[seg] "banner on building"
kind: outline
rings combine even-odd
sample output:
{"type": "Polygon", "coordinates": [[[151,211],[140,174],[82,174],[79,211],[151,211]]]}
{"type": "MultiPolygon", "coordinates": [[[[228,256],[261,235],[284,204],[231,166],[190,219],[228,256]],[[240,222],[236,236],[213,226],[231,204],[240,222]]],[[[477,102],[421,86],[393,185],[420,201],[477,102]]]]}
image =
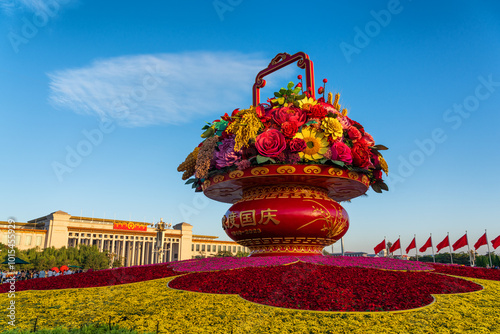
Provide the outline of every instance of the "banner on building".
{"type": "Polygon", "coordinates": [[[114,222],[113,227],[113,229],[118,230],[124,230],[143,231],[147,231],[147,224],[143,223],[127,222],[114,222]]]}

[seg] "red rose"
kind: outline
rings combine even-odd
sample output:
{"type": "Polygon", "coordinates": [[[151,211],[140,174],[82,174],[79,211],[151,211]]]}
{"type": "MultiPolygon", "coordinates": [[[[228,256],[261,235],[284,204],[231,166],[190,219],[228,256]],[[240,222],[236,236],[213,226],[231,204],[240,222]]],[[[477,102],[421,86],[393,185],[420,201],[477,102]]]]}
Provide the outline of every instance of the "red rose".
{"type": "Polygon", "coordinates": [[[332,153],[332,160],[335,160],[342,161],[347,164],[352,164],[353,159],[352,155],[351,150],[345,143],[341,142],[336,142],[332,145],[331,149],[332,153]]]}
{"type": "Polygon", "coordinates": [[[352,125],[356,127],[360,132],[362,136],[364,135],[365,131],[364,132],[364,127],[362,125],[355,121],[349,118],[348,118],[351,124],[352,125]]]}
{"type": "Polygon", "coordinates": [[[299,152],[303,151],[306,147],[306,143],[303,139],[299,138],[295,138],[291,140],[289,144],[290,150],[292,152],[299,152]]]}
{"type": "Polygon", "coordinates": [[[284,136],[289,138],[293,138],[297,132],[298,130],[298,128],[297,123],[296,123],[292,121],[290,122],[288,121],[281,124],[281,129],[284,136]]]}
{"type": "Polygon", "coordinates": [[[270,129],[257,136],[256,140],[255,145],[260,155],[273,158],[278,156],[286,147],[286,141],[284,135],[279,131],[275,129],[270,129]]]}
{"type": "Polygon", "coordinates": [[[309,111],[309,117],[312,118],[316,118],[321,119],[325,118],[328,112],[328,110],[320,104],[315,104],[317,105],[312,106],[309,111]]]}
{"type": "Polygon", "coordinates": [[[357,127],[353,126],[349,126],[347,130],[347,134],[349,138],[350,139],[354,141],[358,140],[362,138],[362,134],[361,133],[358,129],[357,127]]]}
{"type": "Polygon", "coordinates": [[[273,118],[276,123],[281,124],[285,122],[295,122],[299,128],[301,126],[306,122],[307,117],[306,113],[301,109],[293,107],[282,107],[274,110],[273,118]]]}
{"type": "Polygon", "coordinates": [[[356,166],[367,169],[372,166],[370,159],[371,156],[370,151],[368,147],[358,142],[356,142],[351,149],[352,156],[353,160],[353,165],[356,166]]]}

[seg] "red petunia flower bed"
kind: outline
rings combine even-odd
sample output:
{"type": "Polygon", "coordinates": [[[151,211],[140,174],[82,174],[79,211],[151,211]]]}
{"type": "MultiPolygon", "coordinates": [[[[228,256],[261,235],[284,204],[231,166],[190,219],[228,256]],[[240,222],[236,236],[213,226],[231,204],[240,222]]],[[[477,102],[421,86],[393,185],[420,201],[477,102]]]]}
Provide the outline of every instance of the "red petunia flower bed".
{"type": "Polygon", "coordinates": [[[252,267],[212,272],[199,272],[177,277],[169,283],[169,287],[188,291],[223,294],[238,294],[246,300],[266,305],[295,309],[325,311],[388,311],[412,309],[430,304],[433,300],[432,294],[464,293],[481,290],[481,286],[472,282],[457,278],[425,272],[407,272],[385,271],[368,268],[347,268],[319,265],[308,263],[297,263],[289,265],[270,267],[252,267]]]}
{"type": "Polygon", "coordinates": [[[496,269],[491,269],[472,267],[461,266],[457,265],[437,264],[433,264],[435,272],[451,275],[458,276],[483,279],[500,281],[500,270],[496,269]]]}
{"type": "MultiPolygon", "coordinates": [[[[179,275],[179,272],[176,272],[166,264],[129,267],[102,270],[83,273],[77,273],[69,275],[63,275],[55,277],[33,279],[22,281],[15,282],[15,291],[32,290],[49,290],[56,289],[79,288],[95,287],[125,284],[179,275]]],[[[5,283],[0,285],[0,293],[4,293],[8,292],[11,284],[5,283]]]]}

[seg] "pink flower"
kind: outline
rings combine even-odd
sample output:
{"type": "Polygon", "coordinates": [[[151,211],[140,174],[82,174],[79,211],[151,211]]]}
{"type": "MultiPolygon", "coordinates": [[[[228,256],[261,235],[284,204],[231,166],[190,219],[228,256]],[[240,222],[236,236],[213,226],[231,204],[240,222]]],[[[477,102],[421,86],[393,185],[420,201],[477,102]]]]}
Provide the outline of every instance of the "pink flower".
{"type": "Polygon", "coordinates": [[[365,132],[361,140],[365,142],[367,146],[374,146],[375,144],[375,142],[373,138],[369,133],[365,132]]]}
{"type": "Polygon", "coordinates": [[[351,150],[345,143],[341,142],[336,142],[332,145],[331,149],[332,153],[332,158],[330,159],[335,160],[342,161],[347,164],[352,164],[352,159],[353,161],[351,150]]]}
{"type": "Polygon", "coordinates": [[[251,165],[250,161],[248,160],[242,160],[236,163],[238,171],[239,170],[244,170],[250,167],[251,165]]]}
{"type": "Polygon", "coordinates": [[[257,136],[256,140],[255,145],[260,155],[273,158],[278,156],[286,147],[286,141],[284,135],[279,131],[275,129],[270,129],[257,136]]]}
{"type": "Polygon", "coordinates": [[[289,143],[290,151],[293,152],[299,152],[303,151],[306,147],[306,143],[303,139],[299,138],[293,138],[289,143]]]}

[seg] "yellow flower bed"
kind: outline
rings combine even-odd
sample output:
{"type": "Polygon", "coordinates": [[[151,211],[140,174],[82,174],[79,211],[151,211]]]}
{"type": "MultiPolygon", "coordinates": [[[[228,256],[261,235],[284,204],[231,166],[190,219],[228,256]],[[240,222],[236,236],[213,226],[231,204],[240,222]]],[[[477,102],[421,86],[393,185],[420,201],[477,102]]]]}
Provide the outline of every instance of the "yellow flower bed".
{"type": "MultiPolygon", "coordinates": [[[[84,323],[97,322],[108,323],[110,316],[112,322],[124,327],[134,328],[139,331],[155,331],[158,321],[160,333],[364,333],[500,333],[500,282],[475,279],[473,281],[483,285],[485,289],[478,292],[454,295],[435,295],[436,302],[420,310],[401,313],[376,313],[356,314],[300,311],[268,307],[248,302],[235,295],[218,295],[179,291],[167,288],[167,283],[173,278],[165,278],[157,280],[107,287],[44,291],[25,291],[16,293],[16,326],[25,329],[33,328],[34,319],[38,316],[38,328],[51,328],[59,326],[75,328],[84,323]]],[[[0,299],[0,307],[5,313],[10,301],[7,294],[1,294],[0,299]]],[[[3,315],[0,319],[0,328],[7,329],[9,319],[3,315]]]]}

